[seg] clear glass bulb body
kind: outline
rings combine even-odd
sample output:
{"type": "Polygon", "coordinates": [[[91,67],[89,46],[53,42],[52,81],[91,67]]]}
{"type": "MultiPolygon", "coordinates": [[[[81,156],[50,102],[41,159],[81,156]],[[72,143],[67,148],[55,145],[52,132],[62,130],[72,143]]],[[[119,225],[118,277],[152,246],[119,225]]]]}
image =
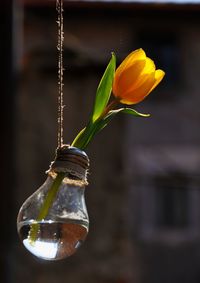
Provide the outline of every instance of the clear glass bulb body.
{"type": "Polygon", "coordinates": [[[70,256],[75,253],[77,249],[83,242],[88,234],[89,222],[87,210],[84,196],[85,186],[79,186],[79,181],[68,182],[71,180],[65,177],[61,183],[50,206],[45,209],[45,202],[51,193],[52,187],[55,177],[54,175],[49,175],[43,185],[31,196],[23,204],[18,214],[17,225],[18,232],[24,245],[33,255],[46,260],[58,260],[70,256]]]}

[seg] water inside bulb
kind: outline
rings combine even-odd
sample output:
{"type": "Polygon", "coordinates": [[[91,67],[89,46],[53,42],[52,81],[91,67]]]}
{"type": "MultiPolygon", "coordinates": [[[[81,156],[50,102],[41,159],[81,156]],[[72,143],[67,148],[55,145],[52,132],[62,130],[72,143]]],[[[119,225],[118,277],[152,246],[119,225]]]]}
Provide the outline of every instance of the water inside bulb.
{"type": "Polygon", "coordinates": [[[87,225],[79,221],[75,221],[66,223],[62,222],[44,221],[34,223],[26,223],[28,222],[21,223],[21,227],[19,230],[19,234],[25,247],[33,254],[38,257],[48,260],[58,260],[70,256],[76,252],[77,248],[79,248],[84,241],[86,237],[88,232],[87,225]],[[35,232],[36,230],[36,234],[32,240],[31,238],[31,232],[35,232]]]}
{"type": "Polygon", "coordinates": [[[49,175],[44,184],[30,197],[26,200],[19,211],[17,223],[18,232],[23,244],[27,250],[37,257],[47,260],[57,260],[65,258],[74,254],[84,241],[88,233],[89,221],[85,202],[84,193],[85,187],[80,187],[78,182],[73,183],[73,181],[69,183],[69,179],[64,178],[56,191],[54,185],[55,177],[49,175]],[[52,201],[49,201],[52,195],[54,196],[52,201]]]}

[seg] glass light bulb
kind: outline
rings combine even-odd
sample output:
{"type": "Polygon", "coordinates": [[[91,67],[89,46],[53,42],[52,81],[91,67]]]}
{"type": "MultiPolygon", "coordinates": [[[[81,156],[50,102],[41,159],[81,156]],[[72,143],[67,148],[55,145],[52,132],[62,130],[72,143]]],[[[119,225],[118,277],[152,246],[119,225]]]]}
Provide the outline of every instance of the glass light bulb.
{"type": "Polygon", "coordinates": [[[24,245],[33,255],[46,260],[58,260],[70,256],[76,252],[77,248],[79,248],[87,236],[89,227],[89,220],[84,196],[85,186],[81,179],[71,178],[71,175],[64,173],[60,173],[60,184],[57,180],[59,177],[59,173],[57,174],[53,173],[48,175],[47,179],[43,185],[31,196],[23,204],[19,212],[17,220],[17,230],[24,245]],[[55,182],[58,182],[56,186],[55,182]]]}

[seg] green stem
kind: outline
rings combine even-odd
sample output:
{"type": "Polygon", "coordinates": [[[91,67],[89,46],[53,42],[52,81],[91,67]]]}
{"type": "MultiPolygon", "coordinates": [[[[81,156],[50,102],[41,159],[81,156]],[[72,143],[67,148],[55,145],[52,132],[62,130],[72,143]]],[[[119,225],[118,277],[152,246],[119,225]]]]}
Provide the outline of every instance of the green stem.
{"type": "Polygon", "coordinates": [[[86,127],[80,131],[71,144],[71,146],[76,147],[82,150],[84,149],[83,143],[84,145],[86,138],[87,140],[88,132],[89,134],[88,126],[86,127]]]}
{"type": "Polygon", "coordinates": [[[52,184],[50,189],[48,192],[44,202],[39,212],[38,216],[36,220],[36,223],[31,224],[31,226],[29,234],[29,240],[33,245],[35,241],[36,241],[39,228],[39,222],[45,219],[45,218],[48,214],[49,210],[51,207],[58,191],[63,179],[64,179],[65,175],[65,173],[61,172],[59,173],[58,173],[52,184]]]}
{"type": "Polygon", "coordinates": [[[96,131],[99,121],[100,121],[107,115],[109,111],[114,109],[119,103],[120,102],[116,99],[112,101],[111,101],[104,110],[100,117],[96,120],[93,123],[92,119],[91,119],[86,127],[80,131],[73,141],[71,145],[80,149],[84,150],[92,139],[93,139],[94,135],[99,131],[96,131]]]}
{"type": "Polygon", "coordinates": [[[109,111],[114,109],[119,103],[120,102],[116,99],[115,99],[111,101],[104,110],[100,117],[97,119],[99,120],[103,118],[107,115],[109,111]]]}

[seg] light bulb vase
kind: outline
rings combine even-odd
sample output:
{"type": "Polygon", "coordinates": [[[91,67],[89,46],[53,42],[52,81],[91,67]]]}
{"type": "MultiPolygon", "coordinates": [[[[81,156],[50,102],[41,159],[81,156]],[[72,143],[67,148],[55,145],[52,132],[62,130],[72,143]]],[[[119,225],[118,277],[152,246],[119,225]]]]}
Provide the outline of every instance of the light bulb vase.
{"type": "Polygon", "coordinates": [[[83,242],[88,234],[89,224],[89,220],[84,196],[85,188],[88,184],[87,179],[87,174],[89,166],[89,160],[86,153],[74,147],[64,145],[56,150],[56,159],[51,163],[50,168],[47,172],[48,176],[44,184],[31,196],[25,201],[20,210],[18,215],[17,224],[18,232],[24,245],[31,253],[40,258],[48,260],[56,260],[65,258],[75,253],[77,249],[83,242]]]}

